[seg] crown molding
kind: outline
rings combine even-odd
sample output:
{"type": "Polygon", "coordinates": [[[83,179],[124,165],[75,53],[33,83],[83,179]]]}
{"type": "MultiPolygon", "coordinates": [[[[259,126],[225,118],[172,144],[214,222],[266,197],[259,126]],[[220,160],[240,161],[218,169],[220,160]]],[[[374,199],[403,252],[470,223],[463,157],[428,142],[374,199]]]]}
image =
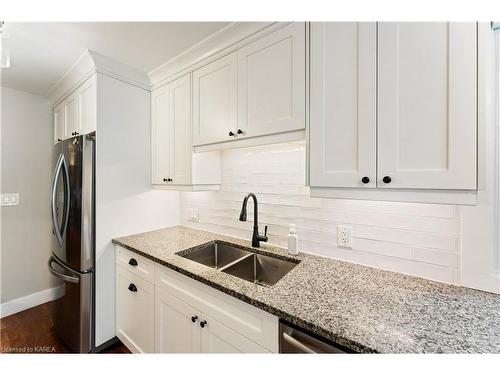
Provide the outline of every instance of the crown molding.
{"type": "Polygon", "coordinates": [[[58,81],[54,86],[50,88],[46,95],[47,98],[52,105],[56,105],[63,100],[91,76],[96,73],[100,73],[110,77],[133,85],[148,90],[150,89],[149,79],[146,73],[91,50],[87,50],[75,63],[58,81]]]}
{"type": "Polygon", "coordinates": [[[148,73],[152,88],[158,87],[172,80],[198,68],[231,52],[271,32],[289,24],[291,22],[233,22],[204,39],[192,47],[148,73]]]}

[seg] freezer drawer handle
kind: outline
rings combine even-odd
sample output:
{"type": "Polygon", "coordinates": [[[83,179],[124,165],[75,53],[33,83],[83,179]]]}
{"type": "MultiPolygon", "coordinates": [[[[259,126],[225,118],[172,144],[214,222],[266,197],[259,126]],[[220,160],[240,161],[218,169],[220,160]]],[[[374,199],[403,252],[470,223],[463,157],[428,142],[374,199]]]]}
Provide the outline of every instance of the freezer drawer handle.
{"type": "Polygon", "coordinates": [[[70,276],[57,271],[52,267],[52,263],[55,262],[62,267],[66,269],[68,269],[58,262],[52,257],[51,256],[48,262],[49,271],[54,275],[59,278],[65,281],[73,283],[79,283],[79,278],[74,276],[70,276]]]}
{"type": "Polygon", "coordinates": [[[135,260],[137,259],[131,258],[128,263],[129,265],[134,266],[134,267],[138,265],[138,262],[135,260]]]}
{"type": "Polygon", "coordinates": [[[133,292],[137,292],[137,287],[132,283],[131,283],[128,288],[129,291],[133,292]]]}

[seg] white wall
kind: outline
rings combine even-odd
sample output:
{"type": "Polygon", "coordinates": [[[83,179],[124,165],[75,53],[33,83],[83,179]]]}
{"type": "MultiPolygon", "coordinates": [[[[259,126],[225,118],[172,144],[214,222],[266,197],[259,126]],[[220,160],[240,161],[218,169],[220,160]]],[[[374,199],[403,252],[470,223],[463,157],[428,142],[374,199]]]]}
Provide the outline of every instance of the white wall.
{"type": "MultiPolygon", "coordinates": [[[[297,223],[300,250],[320,255],[455,284],[460,283],[460,207],[449,205],[434,205],[426,204],[309,198],[309,188],[304,186],[305,174],[305,147],[303,143],[286,143],[282,144],[222,151],[222,183],[220,192],[181,192],[181,220],[185,225],[229,235],[251,239],[253,215],[249,212],[249,221],[242,223],[238,219],[243,197],[248,192],[255,192],[259,201],[259,226],[262,232],[268,224],[270,243],[286,247],[289,223],[297,223]],[[343,249],[336,246],[337,224],[344,224],[353,226],[353,249],[343,249]],[[187,218],[191,207],[199,207],[199,223],[188,222],[187,218]]],[[[252,212],[252,201],[248,208],[252,212]]]]}
{"type": "Polygon", "coordinates": [[[52,110],[44,97],[8,88],[1,87],[1,193],[16,192],[20,194],[20,205],[1,208],[1,303],[11,301],[55,286],[56,281],[48,271],[47,262],[51,251],[52,237],[49,209],[49,200],[52,171],[52,110]]]}

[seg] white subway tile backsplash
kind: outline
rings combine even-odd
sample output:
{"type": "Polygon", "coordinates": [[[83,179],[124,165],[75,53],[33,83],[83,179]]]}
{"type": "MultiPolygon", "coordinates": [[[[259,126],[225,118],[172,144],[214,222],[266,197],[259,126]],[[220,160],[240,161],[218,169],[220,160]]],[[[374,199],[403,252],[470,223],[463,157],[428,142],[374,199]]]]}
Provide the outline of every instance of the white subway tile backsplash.
{"type": "Polygon", "coordinates": [[[222,182],[220,192],[181,192],[181,208],[183,224],[208,231],[249,239],[252,233],[253,201],[248,203],[248,221],[241,223],[238,219],[243,197],[250,191],[257,195],[259,203],[259,225],[262,232],[268,224],[269,243],[286,247],[288,230],[290,223],[296,224],[299,238],[299,250],[314,254],[450,283],[460,284],[460,208],[456,206],[393,202],[309,198],[309,188],[305,186],[305,145],[298,142],[222,151],[222,182]],[[336,234],[338,224],[353,226],[353,249],[336,247],[336,234]],[[190,208],[199,208],[199,223],[187,221],[190,208]]]}

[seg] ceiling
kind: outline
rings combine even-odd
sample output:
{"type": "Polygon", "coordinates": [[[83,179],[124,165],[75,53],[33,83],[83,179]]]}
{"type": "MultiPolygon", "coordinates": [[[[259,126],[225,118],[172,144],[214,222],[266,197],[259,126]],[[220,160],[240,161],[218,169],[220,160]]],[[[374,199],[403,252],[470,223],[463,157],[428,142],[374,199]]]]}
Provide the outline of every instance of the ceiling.
{"type": "Polygon", "coordinates": [[[92,50],[139,69],[145,72],[149,72],[225,26],[225,22],[78,22],[70,23],[39,22],[35,23],[6,23],[3,28],[8,34],[8,39],[4,39],[10,52],[10,67],[1,69],[1,85],[35,94],[44,95],[50,89],[87,49],[92,50]]]}

